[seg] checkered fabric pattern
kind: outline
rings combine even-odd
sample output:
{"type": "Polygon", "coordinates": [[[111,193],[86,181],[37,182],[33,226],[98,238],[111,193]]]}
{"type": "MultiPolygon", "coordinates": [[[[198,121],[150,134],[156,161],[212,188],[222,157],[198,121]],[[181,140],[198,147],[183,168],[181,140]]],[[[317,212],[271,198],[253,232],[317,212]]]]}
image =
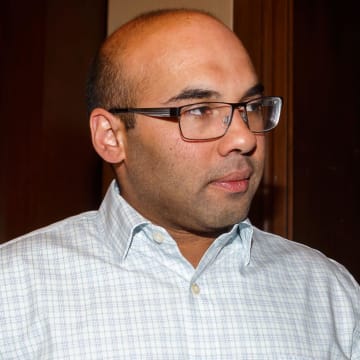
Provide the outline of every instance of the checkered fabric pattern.
{"type": "Polygon", "coordinates": [[[256,229],[247,221],[234,226],[232,230],[216,239],[195,270],[182,256],[175,242],[164,229],[150,223],[129,206],[119,194],[117,186],[113,182],[99,211],[85,213],[65,220],[4,244],[0,249],[0,359],[167,359],[262,359],[360,359],[359,286],[344,268],[315,250],[256,229]]]}

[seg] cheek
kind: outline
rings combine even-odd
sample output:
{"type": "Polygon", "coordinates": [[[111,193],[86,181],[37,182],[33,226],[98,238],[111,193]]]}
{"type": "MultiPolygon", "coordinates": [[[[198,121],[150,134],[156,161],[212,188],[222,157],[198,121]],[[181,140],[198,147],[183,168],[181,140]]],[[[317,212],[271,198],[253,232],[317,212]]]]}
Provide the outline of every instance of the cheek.
{"type": "Polygon", "coordinates": [[[164,192],[176,198],[180,198],[185,202],[192,200],[194,196],[201,192],[207,181],[207,173],[209,170],[210,156],[209,152],[205,152],[200,143],[191,143],[185,142],[181,139],[176,139],[172,142],[168,139],[170,141],[162,146],[162,152],[159,156],[159,161],[156,165],[158,168],[158,173],[166,177],[166,183],[163,179],[159,179],[164,192]]]}
{"type": "Polygon", "coordinates": [[[266,157],[266,154],[270,154],[270,152],[266,150],[268,146],[267,144],[265,135],[263,135],[259,144],[259,160],[261,163],[263,168],[264,166],[265,161],[266,157]]]}
{"type": "Polygon", "coordinates": [[[257,146],[255,151],[252,157],[252,161],[256,174],[256,182],[259,183],[263,175],[265,161],[266,155],[265,157],[266,151],[266,139],[264,135],[257,135],[257,146]]]}
{"type": "MultiPolygon", "coordinates": [[[[136,176],[139,180],[142,176],[143,181],[153,186],[155,184],[162,188],[169,182],[175,183],[177,178],[181,178],[188,165],[186,165],[193,156],[194,152],[190,153],[184,149],[183,142],[179,135],[178,127],[176,123],[162,124],[161,120],[151,119],[154,123],[142,128],[141,133],[136,131],[136,128],[129,138],[128,145],[127,159],[126,160],[129,174],[136,176]],[[159,123],[157,129],[152,125],[159,123]]],[[[139,123],[136,126],[144,125],[139,123]]]]}
{"type": "Polygon", "coordinates": [[[201,174],[207,167],[205,159],[210,157],[204,157],[199,149],[197,144],[186,143],[181,139],[177,139],[176,141],[164,148],[165,156],[162,156],[163,164],[168,169],[170,177],[175,182],[180,183],[184,187],[194,183],[196,179],[201,178],[201,174]]]}

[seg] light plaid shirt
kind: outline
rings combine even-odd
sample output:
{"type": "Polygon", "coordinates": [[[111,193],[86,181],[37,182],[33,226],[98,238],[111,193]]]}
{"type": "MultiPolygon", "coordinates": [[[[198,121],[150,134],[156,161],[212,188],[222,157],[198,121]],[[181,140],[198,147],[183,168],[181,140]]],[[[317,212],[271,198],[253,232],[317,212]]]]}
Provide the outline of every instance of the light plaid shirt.
{"type": "Polygon", "coordinates": [[[184,259],[174,241],[163,228],[154,225],[142,217],[119,196],[117,187],[113,182],[99,211],[84,213],[39,230],[5,244],[0,250],[0,359],[211,359],[360,359],[359,286],[343,267],[318,252],[307,247],[261,231],[252,227],[248,221],[238,224],[228,233],[221,236],[211,245],[196,270],[184,259]]]}

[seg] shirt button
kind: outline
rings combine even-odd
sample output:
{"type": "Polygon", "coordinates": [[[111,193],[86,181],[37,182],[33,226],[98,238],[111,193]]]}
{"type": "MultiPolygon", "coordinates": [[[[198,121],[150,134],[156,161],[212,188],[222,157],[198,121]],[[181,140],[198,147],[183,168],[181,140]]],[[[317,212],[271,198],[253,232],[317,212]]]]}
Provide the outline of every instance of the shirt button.
{"type": "Polygon", "coordinates": [[[194,282],[191,286],[191,290],[193,294],[194,295],[198,295],[200,292],[200,287],[195,283],[194,282]]]}
{"type": "Polygon", "coordinates": [[[153,236],[154,240],[159,244],[160,244],[164,241],[164,237],[161,233],[157,232],[155,232],[153,236]]]}

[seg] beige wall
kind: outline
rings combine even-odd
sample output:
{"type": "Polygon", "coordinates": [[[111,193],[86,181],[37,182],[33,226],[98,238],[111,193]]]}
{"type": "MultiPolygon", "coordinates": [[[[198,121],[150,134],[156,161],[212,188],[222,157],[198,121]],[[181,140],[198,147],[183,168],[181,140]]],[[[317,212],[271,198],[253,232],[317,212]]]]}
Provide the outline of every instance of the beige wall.
{"type": "Polygon", "coordinates": [[[108,0],[108,34],[112,33],[115,29],[141,12],[163,8],[170,8],[185,7],[201,9],[211,12],[231,28],[233,28],[233,0],[221,0],[223,1],[215,0],[158,0],[154,1],[144,0],[132,0],[128,1],[120,0],[108,0]]]}

